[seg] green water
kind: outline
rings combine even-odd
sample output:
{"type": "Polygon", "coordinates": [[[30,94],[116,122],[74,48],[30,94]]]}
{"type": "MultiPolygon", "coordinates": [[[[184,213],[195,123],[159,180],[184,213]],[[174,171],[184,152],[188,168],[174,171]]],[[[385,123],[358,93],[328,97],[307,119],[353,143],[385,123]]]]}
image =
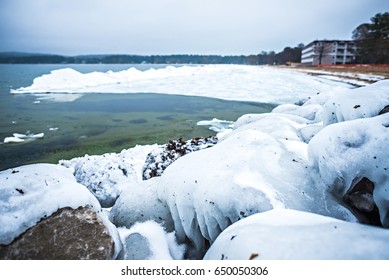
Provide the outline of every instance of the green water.
{"type": "MultiPolygon", "coordinates": [[[[70,159],[74,157],[120,151],[137,145],[152,144],[156,143],[162,144],[171,139],[183,138],[188,139],[195,137],[216,135],[206,127],[196,125],[197,121],[208,120],[215,118],[234,121],[243,114],[269,112],[275,105],[257,103],[228,101],[209,98],[147,93],[131,94],[106,94],[88,93],[73,102],[59,102],[43,101],[34,104],[37,98],[29,94],[21,95],[13,95],[9,93],[9,89],[30,85],[33,78],[63,66],[9,65],[0,65],[0,141],[14,133],[38,133],[45,132],[45,138],[26,143],[16,144],[0,144],[0,170],[31,163],[43,162],[56,163],[62,159],[70,159]]],[[[100,70],[113,67],[97,65],[89,66],[85,70],[82,66],[72,67],[78,70],[90,71],[93,69],[100,70]]]]}

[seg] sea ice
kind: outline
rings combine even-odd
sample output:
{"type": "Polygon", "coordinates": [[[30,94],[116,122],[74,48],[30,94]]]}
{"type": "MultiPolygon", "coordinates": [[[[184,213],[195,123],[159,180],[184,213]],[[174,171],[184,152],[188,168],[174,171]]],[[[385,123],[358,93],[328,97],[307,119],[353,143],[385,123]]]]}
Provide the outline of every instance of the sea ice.
{"type": "MultiPolygon", "coordinates": [[[[32,85],[10,91],[14,93],[33,93],[39,96],[39,100],[48,98],[54,101],[72,101],[80,97],[82,93],[94,92],[103,93],[132,93],[149,92],[167,94],[174,94],[209,97],[231,100],[248,101],[253,101],[278,104],[295,102],[296,100],[305,99],[317,92],[331,89],[334,85],[329,83],[324,79],[315,78],[304,73],[286,69],[276,69],[271,67],[261,66],[231,65],[203,65],[201,66],[169,66],[165,68],[142,71],[132,68],[118,72],[95,72],[83,74],[70,68],[55,70],[48,74],[35,78],[32,85]]],[[[351,87],[344,83],[337,83],[337,86],[346,87],[351,87]]]]}

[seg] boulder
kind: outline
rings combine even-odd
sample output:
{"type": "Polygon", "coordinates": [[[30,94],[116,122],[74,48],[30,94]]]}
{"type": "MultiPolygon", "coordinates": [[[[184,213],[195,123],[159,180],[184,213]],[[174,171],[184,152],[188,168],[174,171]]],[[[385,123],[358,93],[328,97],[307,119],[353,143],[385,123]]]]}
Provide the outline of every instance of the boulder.
{"type": "Polygon", "coordinates": [[[121,241],[116,227],[110,223],[97,200],[83,185],[77,183],[70,169],[52,164],[34,164],[6,170],[0,173],[0,259],[116,259],[122,247],[121,241]]]}
{"type": "Polygon", "coordinates": [[[89,259],[111,259],[114,254],[115,248],[115,242],[104,224],[98,217],[96,211],[90,205],[74,209],[66,207],[58,210],[49,217],[42,220],[15,239],[10,245],[1,245],[0,256],[1,259],[25,259],[38,259],[42,260],[46,259],[66,260],[89,259]]]}

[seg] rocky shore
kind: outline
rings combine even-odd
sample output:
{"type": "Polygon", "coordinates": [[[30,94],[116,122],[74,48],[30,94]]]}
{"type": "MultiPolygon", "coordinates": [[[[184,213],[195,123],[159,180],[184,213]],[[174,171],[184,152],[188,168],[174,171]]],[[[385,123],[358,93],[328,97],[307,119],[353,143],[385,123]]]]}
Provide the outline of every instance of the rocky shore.
{"type": "Polygon", "coordinates": [[[296,104],[286,104],[276,107],[270,114],[246,114],[236,121],[231,131],[214,137],[171,141],[165,145],[138,146],[118,153],[81,157],[55,164],[36,164],[0,171],[0,259],[389,259],[389,150],[385,148],[389,140],[389,80],[384,80],[356,89],[335,88],[330,91],[320,93],[296,104]]]}

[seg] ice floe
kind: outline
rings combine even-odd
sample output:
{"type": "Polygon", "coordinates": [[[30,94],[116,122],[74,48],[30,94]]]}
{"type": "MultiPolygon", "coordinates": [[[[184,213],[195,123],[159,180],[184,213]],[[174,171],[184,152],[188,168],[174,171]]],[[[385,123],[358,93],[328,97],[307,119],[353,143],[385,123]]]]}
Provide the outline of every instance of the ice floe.
{"type": "Polygon", "coordinates": [[[13,136],[7,137],[4,138],[3,142],[7,144],[10,143],[22,143],[32,141],[38,139],[40,139],[44,137],[44,133],[32,134],[34,133],[29,132],[25,133],[27,134],[13,133],[13,136]]]}

